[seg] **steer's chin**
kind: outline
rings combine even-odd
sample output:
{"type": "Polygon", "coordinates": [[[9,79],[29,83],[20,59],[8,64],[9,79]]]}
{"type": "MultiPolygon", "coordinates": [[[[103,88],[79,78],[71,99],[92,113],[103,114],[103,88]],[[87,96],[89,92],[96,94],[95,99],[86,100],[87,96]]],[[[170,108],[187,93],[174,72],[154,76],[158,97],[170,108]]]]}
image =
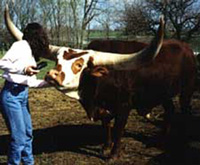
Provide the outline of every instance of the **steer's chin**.
{"type": "Polygon", "coordinates": [[[51,77],[47,75],[46,77],[45,75],[45,81],[46,81],[50,84],[58,89],[61,88],[63,88],[63,86],[59,84],[56,80],[51,77]]]}
{"type": "Polygon", "coordinates": [[[90,120],[95,122],[95,121],[107,119],[112,119],[113,117],[111,113],[109,113],[111,112],[103,108],[98,107],[94,107],[92,110],[92,111],[87,112],[88,116],[88,117],[90,120]]]}

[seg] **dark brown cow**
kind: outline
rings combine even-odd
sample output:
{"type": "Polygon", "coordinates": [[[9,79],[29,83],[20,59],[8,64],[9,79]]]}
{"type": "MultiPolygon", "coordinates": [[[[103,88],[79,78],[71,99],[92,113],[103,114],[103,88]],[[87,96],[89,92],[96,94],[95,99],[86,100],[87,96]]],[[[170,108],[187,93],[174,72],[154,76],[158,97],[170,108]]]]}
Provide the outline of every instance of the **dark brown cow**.
{"type": "MultiPolygon", "coordinates": [[[[89,43],[87,49],[91,49],[93,50],[105,52],[118,53],[123,53],[121,54],[129,53],[133,53],[141,50],[149,44],[141,42],[135,41],[131,41],[113,40],[109,40],[97,39],[99,40],[94,40],[89,43]]],[[[170,49],[172,46],[170,46],[174,43],[176,45],[177,45],[177,41],[173,40],[167,40],[169,41],[165,41],[164,45],[169,45],[170,49]]],[[[194,53],[196,56],[197,62],[197,66],[198,66],[200,59],[198,55],[199,55],[198,53],[194,52],[194,53]]],[[[143,117],[145,117],[149,119],[150,119],[151,114],[147,114],[147,115],[143,117]]],[[[139,111],[139,114],[143,115],[147,113],[143,113],[144,111],[139,111]]],[[[147,110],[150,112],[152,110],[147,110]]],[[[183,44],[185,44],[184,42],[183,44]]]]}
{"type": "MultiPolygon", "coordinates": [[[[96,120],[101,119],[106,126],[108,136],[104,148],[111,147],[111,157],[117,157],[119,153],[120,141],[130,110],[135,108],[140,114],[144,115],[148,113],[150,109],[158,105],[162,105],[165,110],[165,120],[168,124],[174,109],[172,98],[178,94],[180,94],[180,105],[183,113],[190,113],[190,103],[193,92],[196,74],[195,59],[192,51],[186,43],[174,40],[165,40],[158,55],[152,60],[151,56],[143,56],[148,59],[142,58],[143,63],[134,60],[130,60],[122,65],[119,65],[114,62],[111,62],[116,55],[110,54],[99,53],[90,51],[63,50],[58,56],[58,65],[63,67],[60,69],[52,69],[47,76],[47,78],[61,85],[59,89],[67,95],[75,98],[75,94],[77,91],[77,97],[86,111],[89,118],[96,120]],[[110,139],[110,121],[115,118],[113,139],[110,139]],[[101,63],[97,63],[97,60],[102,56],[110,64],[101,63]],[[60,79],[64,73],[65,77],[61,83],[60,79]],[[80,53],[87,53],[81,56],[80,53]]],[[[121,58],[122,55],[116,57],[121,58]]],[[[138,60],[142,56],[138,56],[138,60]]],[[[126,58],[126,54],[123,58],[126,58]]]]}
{"type": "MultiPolygon", "coordinates": [[[[149,109],[161,104],[165,110],[165,118],[168,123],[174,111],[174,107],[172,98],[178,94],[180,94],[180,106],[183,113],[190,113],[190,103],[194,88],[196,73],[195,61],[193,53],[189,46],[185,43],[173,40],[169,40],[164,42],[160,52],[154,61],[129,71],[117,71],[105,66],[94,66],[91,58],[87,66],[82,73],[79,87],[81,102],[87,113],[90,118],[99,119],[103,121],[109,130],[110,120],[114,118],[115,120],[114,131],[114,135],[112,140],[108,138],[105,146],[112,146],[112,142],[117,143],[112,150],[112,155],[118,153],[120,136],[122,136],[124,126],[125,126],[129,113],[131,109],[137,109],[138,112],[142,114],[147,114],[149,109]]],[[[110,133],[108,130],[108,136],[110,133]]]]}
{"type": "MultiPolygon", "coordinates": [[[[119,102],[119,104],[113,105],[116,104],[112,101],[117,101],[116,97],[120,96],[118,92],[119,90],[124,90],[121,86],[122,84],[126,85],[126,75],[129,76],[129,80],[134,79],[134,74],[133,70],[141,67],[146,65],[155,58],[158,54],[162,46],[163,40],[164,30],[164,22],[162,17],[161,19],[160,26],[157,34],[150,44],[141,51],[135,53],[123,55],[121,54],[106,53],[90,50],[77,50],[73,49],[61,48],[57,57],[58,61],[55,69],[50,70],[46,77],[46,80],[56,85],[57,88],[64,93],[69,96],[78,99],[85,109],[88,116],[91,120],[98,119],[96,112],[101,114],[101,118],[104,123],[105,121],[106,129],[111,130],[106,121],[115,118],[115,127],[116,133],[114,136],[116,140],[113,141],[113,145],[112,150],[110,154],[111,157],[117,157],[119,153],[119,147],[120,143],[121,135],[125,126],[129,110],[127,108],[131,106],[124,107],[126,103],[132,100],[127,100],[131,94],[134,94],[134,91],[130,91],[128,85],[122,96],[124,102],[119,102]],[[111,98],[107,100],[109,102],[105,102],[106,106],[100,106],[97,102],[96,96],[93,91],[99,90],[98,93],[101,92],[98,88],[92,88],[96,86],[96,84],[92,79],[88,78],[86,71],[92,69],[94,64],[94,70],[99,72],[94,73],[97,77],[105,74],[109,76],[111,70],[117,73],[124,73],[125,77],[117,77],[117,85],[120,89],[118,90],[113,83],[111,74],[111,81],[109,85],[105,78],[105,85],[108,85],[107,88],[112,88],[109,92],[115,92],[111,95],[104,96],[111,96],[111,98]],[[118,121],[115,115],[120,113],[123,119],[118,121]],[[107,114],[112,114],[107,118],[107,114]],[[133,73],[128,75],[127,73],[133,73]]],[[[104,99],[98,101],[103,105],[104,105],[104,99]]],[[[111,142],[108,142],[109,145],[104,145],[111,147],[111,142]]],[[[104,93],[104,88],[102,92],[104,93]]]]}

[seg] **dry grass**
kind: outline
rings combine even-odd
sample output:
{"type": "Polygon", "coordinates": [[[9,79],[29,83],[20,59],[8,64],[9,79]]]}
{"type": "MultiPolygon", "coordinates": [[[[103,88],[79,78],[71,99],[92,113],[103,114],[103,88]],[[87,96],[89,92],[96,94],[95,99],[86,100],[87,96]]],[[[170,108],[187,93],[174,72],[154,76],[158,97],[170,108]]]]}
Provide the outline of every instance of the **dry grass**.
{"type": "MultiPolygon", "coordinates": [[[[200,120],[198,116],[190,117],[186,119],[177,115],[173,120],[173,127],[171,135],[164,148],[161,148],[159,141],[160,128],[148,122],[141,117],[133,110],[129,118],[124,136],[122,140],[122,149],[121,158],[114,162],[107,162],[99,154],[103,140],[103,130],[100,122],[93,123],[88,120],[84,111],[79,103],[58,92],[53,88],[48,88],[44,89],[30,89],[30,105],[34,129],[34,150],[35,164],[38,165],[105,165],[143,165],[147,164],[151,165],[166,164],[182,164],[190,162],[190,164],[200,163],[199,144],[200,146],[200,120]]],[[[6,163],[6,156],[8,141],[8,131],[2,118],[0,115],[0,164],[6,163]]],[[[199,96],[197,94],[193,101],[193,109],[197,112],[200,107],[199,96]]],[[[154,109],[154,113],[162,113],[162,108],[158,107],[154,109]]],[[[175,102],[177,104],[176,99],[175,102]]]]}

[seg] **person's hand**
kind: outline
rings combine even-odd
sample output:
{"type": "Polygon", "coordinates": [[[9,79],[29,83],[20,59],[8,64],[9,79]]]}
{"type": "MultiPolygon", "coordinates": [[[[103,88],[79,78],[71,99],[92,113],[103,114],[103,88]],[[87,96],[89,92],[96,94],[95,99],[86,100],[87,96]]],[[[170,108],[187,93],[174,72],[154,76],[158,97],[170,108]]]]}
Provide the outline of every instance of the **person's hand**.
{"type": "Polygon", "coordinates": [[[39,73],[39,70],[33,69],[36,67],[32,66],[29,66],[25,68],[25,74],[31,76],[35,74],[39,73]]]}

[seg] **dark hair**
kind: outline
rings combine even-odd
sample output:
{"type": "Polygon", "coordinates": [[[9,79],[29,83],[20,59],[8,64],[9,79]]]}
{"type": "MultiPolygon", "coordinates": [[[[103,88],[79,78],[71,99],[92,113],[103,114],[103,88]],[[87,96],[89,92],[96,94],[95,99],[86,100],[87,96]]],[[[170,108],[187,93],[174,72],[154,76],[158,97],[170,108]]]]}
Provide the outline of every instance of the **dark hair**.
{"type": "Polygon", "coordinates": [[[32,53],[36,61],[39,61],[39,58],[42,56],[47,55],[48,57],[49,51],[49,41],[47,35],[45,31],[41,25],[37,23],[29,23],[25,28],[23,32],[23,39],[27,41],[31,47],[32,53]]]}

